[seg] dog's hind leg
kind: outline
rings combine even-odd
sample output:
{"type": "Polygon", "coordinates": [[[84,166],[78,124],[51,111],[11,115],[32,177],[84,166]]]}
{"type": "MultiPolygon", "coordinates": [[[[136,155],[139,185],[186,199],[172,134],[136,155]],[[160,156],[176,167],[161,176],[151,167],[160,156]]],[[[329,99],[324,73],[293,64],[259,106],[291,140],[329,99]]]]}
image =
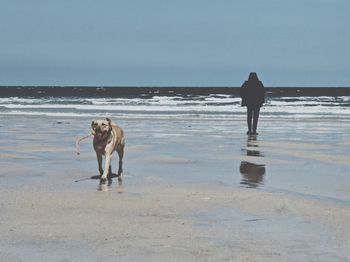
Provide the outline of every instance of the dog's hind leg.
{"type": "Polygon", "coordinates": [[[123,172],[123,168],[122,166],[123,162],[124,150],[124,146],[122,146],[117,150],[119,157],[119,161],[118,176],[118,180],[120,181],[122,180],[123,172]]]}

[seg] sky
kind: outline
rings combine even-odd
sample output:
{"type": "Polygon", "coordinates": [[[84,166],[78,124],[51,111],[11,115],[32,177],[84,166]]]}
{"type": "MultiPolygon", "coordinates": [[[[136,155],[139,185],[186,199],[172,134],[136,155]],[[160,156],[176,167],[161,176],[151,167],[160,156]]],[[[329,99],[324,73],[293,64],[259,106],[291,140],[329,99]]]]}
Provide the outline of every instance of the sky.
{"type": "Polygon", "coordinates": [[[0,0],[0,85],[59,85],[120,86],[240,86],[251,71],[255,71],[266,86],[350,86],[350,0],[143,0],[0,0]]]}

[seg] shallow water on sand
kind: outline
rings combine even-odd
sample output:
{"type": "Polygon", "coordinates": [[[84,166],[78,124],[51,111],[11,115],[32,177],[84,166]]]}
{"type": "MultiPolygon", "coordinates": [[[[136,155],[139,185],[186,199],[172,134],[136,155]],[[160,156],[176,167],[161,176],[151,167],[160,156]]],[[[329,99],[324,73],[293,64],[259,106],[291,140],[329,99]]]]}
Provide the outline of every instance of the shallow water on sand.
{"type": "MultiPolygon", "coordinates": [[[[280,191],[304,195],[310,197],[327,198],[346,202],[350,202],[350,146],[349,119],[340,119],[333,118],[312,120],[295,119],[281,122],[281,119],[262,116],[259,123],[260,134],[256,136],[245,136],[244,119],[240,118],[225,121],[189,119],[118,119],[118,124],[123,127],[126,135],[126,150],[124,162],[124,174],[128,183],[141,183],[145,179],[159,179],[165,181],[192,183],[221,184],[271,191],[280,191]]],[[[97,175],[97,166],[91,138],[81,142],[81,155],[77,156],[74,152],[75,138],[89,134],[90,118],[60,118],[33,116],[2,116],[2,128],[0,132],[1,168],[0,178],[11,183],[0,183],[0,188],[38,181],[52,180],[53,183],[59,183],[62,178],[72,181],[83,179],[80,183],[89,186],[85,179],[97,175]]],[[[117,170],[117,159],[114,155],[113,166],[117,170]]]]}

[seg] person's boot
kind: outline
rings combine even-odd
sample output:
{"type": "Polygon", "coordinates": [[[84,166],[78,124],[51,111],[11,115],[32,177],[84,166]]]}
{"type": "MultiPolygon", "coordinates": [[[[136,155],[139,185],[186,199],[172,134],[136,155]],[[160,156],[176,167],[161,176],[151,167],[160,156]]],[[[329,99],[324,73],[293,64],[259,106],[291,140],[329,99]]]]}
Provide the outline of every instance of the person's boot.
{"type": "Polygon", "coordinates": [[[253,130],[252,134],[257,135],[258,134],[256,130],[257,130],[258,119],[256,118],[254,118],[253,121],[253,130]]]}

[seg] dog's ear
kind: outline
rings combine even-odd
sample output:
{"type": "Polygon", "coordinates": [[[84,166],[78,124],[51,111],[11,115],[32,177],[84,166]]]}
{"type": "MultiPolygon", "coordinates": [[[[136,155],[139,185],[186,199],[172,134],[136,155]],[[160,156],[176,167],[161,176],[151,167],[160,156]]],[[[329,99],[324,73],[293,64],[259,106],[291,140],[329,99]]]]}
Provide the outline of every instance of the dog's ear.
{"type": "Polygon", "coordinates": [[[94,127],[96,125],[95,121],[92,121],[91,126],[92,127],[94,127]]]}
{"type": "Polygon", "coordinates": [[[110,118],[106,118],[106,119],[108,123],[110,127],[111,125],[111,119],[110,118]]]}

